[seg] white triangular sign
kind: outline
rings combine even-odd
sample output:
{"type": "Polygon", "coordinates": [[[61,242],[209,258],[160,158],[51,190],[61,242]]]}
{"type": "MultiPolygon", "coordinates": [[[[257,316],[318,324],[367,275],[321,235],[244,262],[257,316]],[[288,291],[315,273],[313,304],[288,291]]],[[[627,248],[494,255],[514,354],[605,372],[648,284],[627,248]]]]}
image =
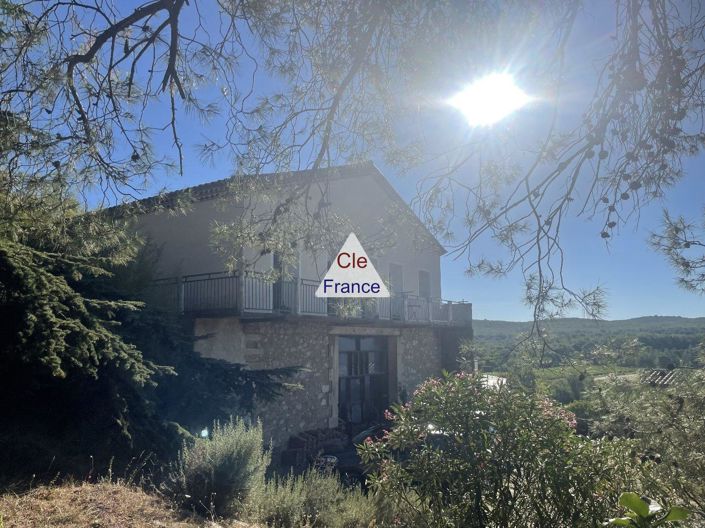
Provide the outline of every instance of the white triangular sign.
{"type": "Polygon", "coordinates": [[[355,234],[350,233],[319,286],[315,294],[316,297],[353,298],[386,298],[390,296],[389,291],[377,272],[355,234]]]}

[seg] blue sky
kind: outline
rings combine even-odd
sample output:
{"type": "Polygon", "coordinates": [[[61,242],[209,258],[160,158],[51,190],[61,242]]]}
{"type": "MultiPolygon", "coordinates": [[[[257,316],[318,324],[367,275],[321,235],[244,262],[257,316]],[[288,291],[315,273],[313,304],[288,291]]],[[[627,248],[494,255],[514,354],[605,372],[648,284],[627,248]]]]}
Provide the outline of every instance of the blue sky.
{"type": "MultiPolygon", "coordinates": [[[[608,308],[605,315],[606,319],[621,319],[649,315],[677,315],[689,317],[705,316],[705,297],[684,290],[676,284],[673,271],[663,257],[650,249],[646,242],[650,232],[657,229],[661,220],[661,210],[664,205],[689,217],[696,218],[701,215],[705,194],[705,179],[702,172],[705,160],[702,156],[688,163],[688,175],[669,195],[664,203],[653,203],[643,211],[639,225],[622,230],[607,247],[599,236],[600,225],[579,219],[572,219],[564,224],[562,238],[567,257],[566,272],[569,283],[578,288],[602,285],[607,293],[608,308]]],[[[465,299],[473,302],[474,319],[526,320],[531,318],[531,312],[521,301],[523,281],[518,271],[500,279],[465,276],[462,259],[445,258],[443,262],[443,293],[449,299],[465,299]]]]}
{"type": "MultiPolygon", "coordinates": [[[[685,162],[686,177],[669,191],[663,201],[653,203],[642,210],[639,224],[623,227],[607,247],[599,235],[600,225],[583,218],[571,218],[564,223],[562,238],[566,256],[566,275],[571,286],[578,288],[600,285],[608,292],[606,319],[619,319],[649,315],[705,316],[705,298],[677,287],[673,271],[663,257],[650,249],[646,242],[650,232],[659,228],[663,206],[694,220],[702,219],[705,202],[705,156],[700,155],[685,162]]],[[[531,318],[531,310],[522,303],[523,284],[521,274],[516,272],[500,279],[465,276],[464,258],[445,257],[442,264],[444,297],[453,300],[467,300],[473,302],[475,319],[527,320],[531,318]]],[[[571,46],[573,67],[568,74],[576,89],[571,103],[587,101],[585,92],[591,89],[589,59],[600,55],[609,43],[610,27],[603,25],[606,3],[600,2],[581,14],[571,46]]],[[[162,185],[172,190],[225,177],[233,171],[226,160],[221,160],[212,167],[203,165],[198,159],[195,144],[202,141],[199,125],[181,120],[186,158],[184,177],[159,178],[148,190],[155,191],[162,185]]],[[[399,177],[394,169],[377,164],[404,198],[411,201],[415,192],[416,180],[413,176],[399,177]]],[[[520,127],[542,118],[542,105],[536,104],[510,118],[509,126],[520,127]]],[[[438,118],[447,120],[447,127],[464,127],[464,122],[448,110],[438,118]]],[[[474,248],[477,253],[494,251],[490,241],[483,241],[474,248]]],[[[157,141],[157,149],[172,149],[168,137],[157,141]]]]}

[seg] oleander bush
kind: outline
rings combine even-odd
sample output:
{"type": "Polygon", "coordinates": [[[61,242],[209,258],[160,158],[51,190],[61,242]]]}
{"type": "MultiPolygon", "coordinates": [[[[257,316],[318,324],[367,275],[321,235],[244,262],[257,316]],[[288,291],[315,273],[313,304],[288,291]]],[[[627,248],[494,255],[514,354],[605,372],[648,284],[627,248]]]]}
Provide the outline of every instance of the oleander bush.
{"type": "Polygon", "coordinates": [[[367,482],[373,491],[394,502],[404,526],[510,527],[515,526],[596,526],[609,517],[622,489],[634,489],[638,476],[630,460],[631,448],[628,441],[591,440],[575,434],[575,416],[550,400],[512,387],[488,388],[480,377],[461,373],[427,381],[414,393],[410,403],[395,407],[387,416],[393,424],[381,440],[368,439],[358,448],[363,459],[377,469],[367,482]]]}

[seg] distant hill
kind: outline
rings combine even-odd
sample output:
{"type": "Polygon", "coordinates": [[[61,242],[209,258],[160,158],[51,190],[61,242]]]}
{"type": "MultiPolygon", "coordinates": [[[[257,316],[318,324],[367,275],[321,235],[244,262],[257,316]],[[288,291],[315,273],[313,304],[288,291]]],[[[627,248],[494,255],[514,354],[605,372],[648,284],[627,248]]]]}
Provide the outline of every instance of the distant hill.
{"type": "MultiPolygon", "coordinates": [[[[553,335],[592,336],[599,338],[620,337],[625,335],[656,334],[705,335],[705,317],[691,318],[672,316],[646,316],[630,319],[609,321],[575,318],[568,318],[552,320],[545,324],[546,329],[553,335]]],[[[518,335],[530,331],[533,323],[529,322],[520,322],[474,319],[473,324],[474,335],[478,340],[487,341],[513,339],[518,335]]]]}
{"type": "MultiPolygon", "coordinates": [[[[566,318],[549,321],[544,324],[555,352],[548,359],[551,365],[559,364],[568,358],[588,357],[597,345],[607,345],[617,350],[635,337],[646,348],[630,359],[623,359],[624,366],[656,367],[673,365],[680,366],[693,366],[700,352],[699,344],[705,341],[705,317],[691,318],[672,316],[648,316],[624,320],[604,321],[576,318],[566,318]]],[[[528,333],[532,327],[532,322],[519,322],[484,320],[473,320],[473,328],[477,349],[485,365],[491,369],[501,369],[507,362],[520,335],[528,333]]]]}

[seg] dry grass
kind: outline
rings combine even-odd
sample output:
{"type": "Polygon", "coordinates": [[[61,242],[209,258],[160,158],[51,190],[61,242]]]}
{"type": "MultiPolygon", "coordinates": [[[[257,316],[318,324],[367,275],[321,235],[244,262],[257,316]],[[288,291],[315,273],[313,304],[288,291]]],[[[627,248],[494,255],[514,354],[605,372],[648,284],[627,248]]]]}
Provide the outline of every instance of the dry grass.
{"type": "Polygon", "coordinates": [[[200,528],[213,527],[246,528],[250,525],[237,522],[226,524],[218,524],[184,516],[166,501],[159,497],[148,494],[136,487],[110,483],[93,484],[83,483],[81,484],[41,487],[22,495],[8,494],[0,496],[0,528],[35,528],[58,527],[107,528],[152,528],[156,527],[183,528],[200,528]]]}

